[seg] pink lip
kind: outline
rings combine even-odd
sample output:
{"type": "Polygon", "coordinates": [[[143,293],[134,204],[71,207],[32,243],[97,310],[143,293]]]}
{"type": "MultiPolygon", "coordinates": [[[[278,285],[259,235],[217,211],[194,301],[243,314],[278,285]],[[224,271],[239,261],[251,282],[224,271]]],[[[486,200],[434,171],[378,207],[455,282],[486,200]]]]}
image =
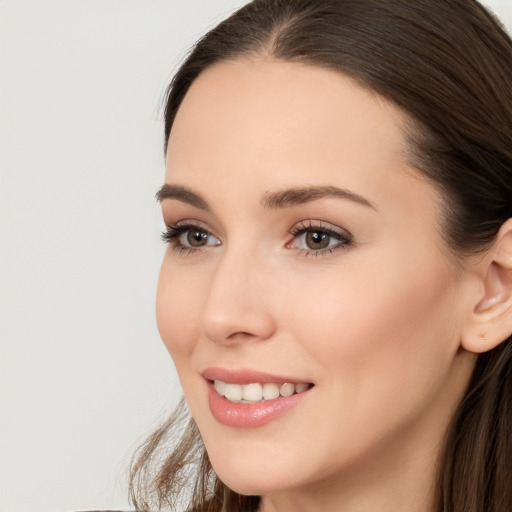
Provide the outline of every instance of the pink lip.
{"type": "Polygon", "coordinates": [[[260,371],[247,369],[239,370],[232,370],[216,367],[206,368],[202,373],[202,376],[206,379],[212,381],[217,380],[228,383],[240,384],[241,385],[253,383],[274,383],[279,384],[290,383],[297,384],[311,382],[309,381],[285,376],[281,376],[260,371]]]}
{"type": "Polygon", "coordinates": [[[231,402],[216,392],[213,385],[214,380],[231,383],[242,384],[257,383],[282,383],[289,382],[295,384],[308,381],[294,379],[251,370],[234,371],[220,368],[209,368],[201,374],[207,381],[209,406],[211,412],[215,419],[224,425],[237,428],[256,428],[267,424],[277,419],[301,403],[310,393],[311,389],[288,397],[281,397],[271,400],[267,400],[248,404],[231,402]]]}

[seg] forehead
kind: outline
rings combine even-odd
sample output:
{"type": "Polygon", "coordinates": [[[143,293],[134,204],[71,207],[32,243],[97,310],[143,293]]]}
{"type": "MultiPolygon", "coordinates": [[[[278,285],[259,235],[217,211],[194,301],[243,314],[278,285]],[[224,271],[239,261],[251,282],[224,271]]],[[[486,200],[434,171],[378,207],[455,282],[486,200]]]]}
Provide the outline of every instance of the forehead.
{"type": "Polygon", "coordinates": [[[403,113],[381,97],[363,88],[350,78],[336,71],[297,63],[257,60],[236,60],[215,65],[203,72],[192,85],[179,110],[170,134],[168,150],[168,167],[175,170],[202,165],[203,158],[228,161],[236,157],[249,165],[274,166],[278,161],[281,166],[283,160],[307,160],[314,155],[328,157],[334,152],[344,152],[347,160],[353,151],[365,144],[365,151],[356,155],[360,164],[370,153],[374,157],[404,159],[403,113]]]}

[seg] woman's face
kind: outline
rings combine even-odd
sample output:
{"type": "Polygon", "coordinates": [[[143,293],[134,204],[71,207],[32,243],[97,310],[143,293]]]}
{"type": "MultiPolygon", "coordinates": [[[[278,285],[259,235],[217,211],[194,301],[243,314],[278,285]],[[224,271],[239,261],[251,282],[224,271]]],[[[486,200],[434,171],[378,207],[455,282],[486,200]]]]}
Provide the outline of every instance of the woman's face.
{"type": "Polygon", "coordinates": [[[241,60],[217,65],[205,71],[193,84],[179,110],[169,140],[165,186],[160,193],[169,244],[162,266],[157,297],[157,316],[160,333],[176,365],[187,400],[218,476],[229,486],[240,493],[268,495],[331,486],[405,471],[425,475],[433,466],[438,444],[466,385],[475,360],[459,348],[460,335],[468,306],[464,291],[464,271],[457,273],[441,238],[439,194],[407,161],[404,120],[399,110],[338,72],[295,63],[241,60]]]}

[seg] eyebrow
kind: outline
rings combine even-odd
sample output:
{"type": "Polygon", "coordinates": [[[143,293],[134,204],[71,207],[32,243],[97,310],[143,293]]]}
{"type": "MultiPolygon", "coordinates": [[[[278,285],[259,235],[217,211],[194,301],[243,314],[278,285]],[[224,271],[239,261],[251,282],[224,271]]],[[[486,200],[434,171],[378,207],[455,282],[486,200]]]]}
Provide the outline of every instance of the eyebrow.
{"type": "Polygon", "coordinates": [[[261,203],[267,208],[276,209],[286,208],[314,201],[325,198],[335,198],[346,199],[360,204],[378,211],[373,204],[365,198],[351,191],[333,186],[313,186],[309,187],[294,188],[281,191],[266,193],[261,203]]]}
{"type": "MultiPolygon", "coordinates": [[[[333,186],[308,186],[288,189],[274,192],[267,192],[261,200],[262,205],[266,208],[273,209],[280,209],[287,208],[325,198],[331,198],[346,199],[376,210],[375,206],[367,199],[355,193],[348,190],[333,186]]],[[[195,207],[211,212],[211,208],[207,201],[197,193],[186,187],[178,185],[164,184],[156,194],[156,199],[160,202],[166,199],[173,199],[181,201],[195,207]]]]}
{"type": "Polygon", "coordinates": [[[156,198],[159,203],[166,199],[173,199],[181,201],[190,205],[207,211],[211,211],[211,208],[207,202],[198,194],[186,187],[177,185],[164,184],[156,193],[156,198]]]}

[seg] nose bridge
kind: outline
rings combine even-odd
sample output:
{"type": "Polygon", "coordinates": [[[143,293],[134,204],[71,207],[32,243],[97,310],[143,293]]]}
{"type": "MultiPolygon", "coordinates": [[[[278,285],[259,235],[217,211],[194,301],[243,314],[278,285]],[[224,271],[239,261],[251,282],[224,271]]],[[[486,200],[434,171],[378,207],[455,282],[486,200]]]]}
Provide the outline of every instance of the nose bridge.
{"type": "Polygon", "coordinates": [[[209,291],[204,303],[202,314],[202,329],[205,335],[212,340],[219,343],[230,343],[244,339],[263,340],[271,336],[275,327],[271,309],[268,283],[267,282],[269,274],[265,258],[261,258],[255,250],[241,244],[225,247],[219,256],[212,274],[209,291]]]}

